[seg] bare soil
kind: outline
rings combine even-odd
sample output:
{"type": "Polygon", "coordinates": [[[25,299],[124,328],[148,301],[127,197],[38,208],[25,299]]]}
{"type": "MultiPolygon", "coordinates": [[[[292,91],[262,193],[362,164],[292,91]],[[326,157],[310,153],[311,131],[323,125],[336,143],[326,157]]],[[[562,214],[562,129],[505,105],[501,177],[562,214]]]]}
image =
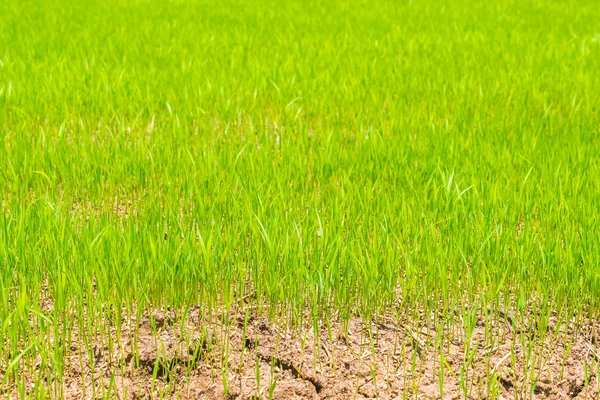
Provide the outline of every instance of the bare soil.
{"type": "Polygon", "coordinates": [[[119,341],[114,328],[111,342],[106,335],[100,343],[86,347],[78,341],[75,333],[62,382],[51,383],[57,397],[94,399],[107,396],[122,399],[169,398],[200,399],[366,399],[370,398],[471,399],[495,398],[514,399],[594,399],[598,397],[597,373],[599,358],[595,341],[597,326],[591,323],[578,327],[555,327],[542,339],[530,340],[531,332],[513,331],[511,320],[498,324],[477,322],[470,341],[458,328],[446,328],[444,332],[453,332],[454,339],[445,339],[440,347],[435,345],[437,332],[431,327],[407,328],[390,318],[381,316],[368,323],[353,318],[346,326],[339,323],[322,326],[316,335],[314,329],[287,329],[279,327],[254,313],[231,312],[228,317],[201,318],[198,310],[191,310],[183,323],[170,312],[148,315],[137,322],[123,322],[119,341]]]}

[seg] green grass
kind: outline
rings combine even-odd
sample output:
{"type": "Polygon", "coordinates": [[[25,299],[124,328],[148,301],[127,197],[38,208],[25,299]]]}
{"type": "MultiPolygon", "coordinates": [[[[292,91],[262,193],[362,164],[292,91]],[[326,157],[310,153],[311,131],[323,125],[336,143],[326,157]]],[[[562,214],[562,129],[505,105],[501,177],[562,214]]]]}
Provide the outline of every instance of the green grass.
{"type": "Polygon", "coordinates": [[[88,341],[99,336],[121,308],[134,315],[159,306],[183,308],[199,305],[209,313],[255,291],[252,303],[269,316],[289,324],[392,313],[418,320],[421,310],[438,310],[443,319],[460,315],[466,330],[481,310],[506,310],[522,323],[533,314],[543,327],[553,312],[570,322],[584,315],[597,316],[600,296],[600,139],[600,3],[591,0],[407,1],[231,1],[87,0],[83,2],[10,0],[0,2],[0,365],[5,373],[4,386],[18,381],[17,367],[42,354],[39,377],[60,377],[71,328],[76,322],[88,341]]]}

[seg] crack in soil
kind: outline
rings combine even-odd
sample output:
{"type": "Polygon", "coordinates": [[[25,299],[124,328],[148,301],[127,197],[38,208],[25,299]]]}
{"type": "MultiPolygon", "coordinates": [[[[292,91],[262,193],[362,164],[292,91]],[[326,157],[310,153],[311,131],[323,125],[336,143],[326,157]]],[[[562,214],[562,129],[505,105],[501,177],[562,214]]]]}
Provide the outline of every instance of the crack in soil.
{"type": "Polygon", "coordinates": [[[264,355],[260,358],[269,365],[272,362],[279,368],[286,371],[290,371],[294,378],[299,378],[308,382],[312,384],[315,388],[316,393],[319,394],[325,387],[315,378],[311,376],[304,375],[293,363],[287,360],[279,358],[275,356],[266,356],[264,355]]]}

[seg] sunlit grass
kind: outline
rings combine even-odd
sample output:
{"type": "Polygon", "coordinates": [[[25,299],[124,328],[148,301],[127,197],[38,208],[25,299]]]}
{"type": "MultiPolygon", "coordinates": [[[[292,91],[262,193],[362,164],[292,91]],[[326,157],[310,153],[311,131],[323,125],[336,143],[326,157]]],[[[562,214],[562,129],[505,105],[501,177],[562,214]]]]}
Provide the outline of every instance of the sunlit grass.
{"type": "MultiPolygon", "coordinates": [[[[241,297],[274,320],[297,326],[387,315],[418,326],[422,316],[433,313],[439,327],[459,324],[466,342],[483,314],[508,314],[523,333],[513,341],[534,358],[546,337],[550,317],[566,324],[598,315],[600,244],[598,217],[600,208],[599,117],[600,91],[600,3],[589,1],[562,2],[546,0],[482,2],[368,1],[357,3],[292,1],[277,5],[260,1],[211,3],[202,1],[87,1],[76,4],[11,0],[0,3],[0,369],[4,388],[19,388],[20,372],[28,371],[41,381],[60,379],[74,328],[84,353],[119,329],[122,314],[141,319],[146,310],[159,308],[185,310],[199,305],[205,315],[235,307],[241,297]]],[[[435,346],[443,349],[446,335],[438,333],[435,346]]],[[[471,361],[465,352],[465,375],[471,361]]]]}

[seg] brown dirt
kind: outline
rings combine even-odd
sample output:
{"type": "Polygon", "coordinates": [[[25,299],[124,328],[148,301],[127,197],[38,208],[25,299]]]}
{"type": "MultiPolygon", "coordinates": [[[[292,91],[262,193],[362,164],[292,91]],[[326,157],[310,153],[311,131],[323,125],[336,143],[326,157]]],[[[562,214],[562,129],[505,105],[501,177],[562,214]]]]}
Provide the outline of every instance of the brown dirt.
{"type": "Polygon", "coordinates": [[[344,327],[338,323],[322,327],[317,336],[312,328],[290,330],[278,327],[263,317],[250,313],[246,325],[244,313],[234,312],[228,317],[200,318],[198,310],[192,310],[182,323],[170,313],[157,312],[136,323],[129,321],[121,327],[120,342],[113,328],[112,346],[104,334],[103,342],[89,347],[79,345],[75,332],[62,383],[52,383],[56,397],[94,399],[106,396],[121,399],[166,398],[229,399],[323,399],[410,398],[428,399],[439,398],[569,399],[598,398],[597,372],[599,359],[595,341],[597,326],[591,323],[578,328],[559,326],[530,348],[529,332],[514,332],[506,318],[502,324],[490,322],[486,325],[480,322],[476,325],[469,346],[458,328],[445,329],[446,334],[453,332],[454,339],[446,339],[441,346],[435,346],[436,331],[430,327],[406,328],[387,317],[379,317],[367,324],[355,318],[344,327]],[[568,353],[564,345],[572,341],[568,353]],[[446,361],[440,364],[441,353],[446,361]]]}

